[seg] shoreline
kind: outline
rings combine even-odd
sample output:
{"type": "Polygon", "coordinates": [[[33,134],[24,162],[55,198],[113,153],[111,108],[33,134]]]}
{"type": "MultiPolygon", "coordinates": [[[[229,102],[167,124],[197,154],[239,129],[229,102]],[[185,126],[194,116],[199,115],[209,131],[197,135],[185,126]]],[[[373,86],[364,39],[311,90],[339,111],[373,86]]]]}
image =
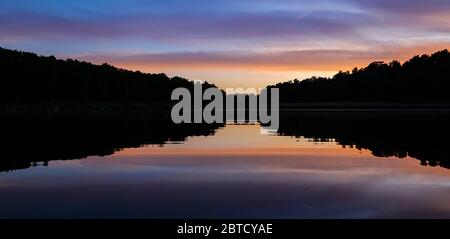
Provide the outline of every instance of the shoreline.
{"type": "MultiPolygon", "coordinates": [[[[6,118],[21,117],[43,117],[51,118],[55,117],[68,118],[72,117],[101,118],[146,118],[165,119],[170,120],[172,104],[166,103],[118,103],[109,102],[105,103],[79,104],[72,103],[62,104],[0,104],[0,117],[6,118]]],[[[423,104],[385,103],[314,103],[288,104],[282,103],[279,108],[280,114],[280,118],[290,117],[311,118],[362,118],[385,117],[402,117],[429,116],[446,118],[450,118],[450,104],[444,103],[423,104]]]]}

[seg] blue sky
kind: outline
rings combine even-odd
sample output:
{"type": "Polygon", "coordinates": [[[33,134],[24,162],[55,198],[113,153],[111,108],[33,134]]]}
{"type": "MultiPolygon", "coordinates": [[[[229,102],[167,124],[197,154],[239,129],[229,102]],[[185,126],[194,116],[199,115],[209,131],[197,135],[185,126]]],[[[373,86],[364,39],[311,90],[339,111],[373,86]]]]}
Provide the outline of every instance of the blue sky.
{"type": "Polygon", "coordinates": [[[328,0],[324,1],[302,0],[239,0],[166,0],[162,1],[120,0],[80,1],[24,0],[1,0],[0,5],[0,46],[30,51],[65,58],[74,58],[100,63],[107,62],[121,67],[148,72],[165,72],[169,75],[178,75],[197,80],[207,80],[223,87],[261,87],[267,84],[315,75],[330,75],[339,70],[349,70],[355,66],[363,66],[376,60],[406,59],[416,54],[428,53],[448,47],[450,42],[450,2],[443,0],[377,0],[328,0]]]}

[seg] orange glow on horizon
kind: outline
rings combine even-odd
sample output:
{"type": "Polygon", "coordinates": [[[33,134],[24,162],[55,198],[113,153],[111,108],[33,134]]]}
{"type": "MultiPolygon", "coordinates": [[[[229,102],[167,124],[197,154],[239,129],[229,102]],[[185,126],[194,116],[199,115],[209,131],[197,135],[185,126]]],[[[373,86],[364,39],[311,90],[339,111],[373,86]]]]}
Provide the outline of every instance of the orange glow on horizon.
{"type": "Polygon", "coordinates": [[[330,77],[340,71],[350,71],[355,67],[362,68],[375,61],[389,62],[393,60],[405,61],[416,55],[431,54],[437,51],[449,48],[450,44],[446,43],[434,43],[436,44],[406,46],[399,48],[381,48],[368,51],[336,50],[308,50],[304,51],[253,53],[232,55],[232,54],[194,54],[189,56],[173,54],[150,55],[124,56],[97,56],[87,57],[87,60],[91,60],[97,63],[108,62],[120,68],[151,73],[166,73],[170,76],[179,76],[195,80],[204,80],[215,84],[222,88],[231,87],[252,87],[261,88],[268,85],[295,79],[302,79],[314,76],[330,77]]]}

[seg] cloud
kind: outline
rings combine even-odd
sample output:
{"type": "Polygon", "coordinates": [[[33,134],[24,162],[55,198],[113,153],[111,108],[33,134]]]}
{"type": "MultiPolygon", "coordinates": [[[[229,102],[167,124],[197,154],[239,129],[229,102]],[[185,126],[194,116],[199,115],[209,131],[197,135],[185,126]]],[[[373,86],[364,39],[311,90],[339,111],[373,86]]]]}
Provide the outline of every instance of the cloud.
{"type": "Polygon", "coordinates": [[[95,2],[84,0],[76,1],[22,1],[2,0],[0,4],[0,46],[22,49],[44,54],[54,54],[60,57],[75,57],[100,63],[107,62],[131,69],[146,71],[186,72],[197,70],[202,75],[213,75],[220,70],[224,75],[226,71],[278,71],[281,75],[289,71],[326,71],[349,70],[354,66],[364,66],[376,60],[406,59],[416,54],[428,53],[448,47],[450,41],[450,3],[446,0],[377,0],[327,0],[323,1],[305,0],[251,0],[247,1],[231,0],[195,0],[115,1],[100,0],[95,2]]]}
{"type": "Polygon", "coordinates": [[[318,36],[327,37],[357,36],[350,23],[355,17],[363,18],[363,16],[358,16],[333,12],[317,12],[306,14],[302,12],[261,12],[257,13],[239,12],[231,12],[224,14],[197,15],[188,13],[172,15],[171,14],[161,15],[156,14],[108,16],[89,18],[70,18],[62,16],[46,15],[33,12],[26,12],[6,14],[1,15],[0,38],[11,37],[36,40],[70,39],[77,40],[110,39],[110,40],[126,38],[139,39],[153,41],[163,40],[178,41],[185,39],[209,40],[220,39],[280,39],[285,38],[310,39],[318,36]]]}
{"type": "Polygon", "coordinates": [[[377,11],[387,13],[392,13],[404,15],[420,15],[441,13],[450,11],[450,3],[446,0],[394,0],[396,1],[388,0],[349,0],[352,4],[358,6],[362,9],[369,11],[377,11]]]}
{"type": "Polygon", "coordinates": [[[373,50],[337,49],[301,50],[263,52],[265,51],[228,51],[206,52],[187,52],[119,55],[84,55],[81,59],[99,63],[106,61],[123,66],[146,69],[233,69],[252,70],[275,71],[290,71],[295,70],[314,71],[351,70],[353,66],[361,67],[365,66],[374,61],[378,61],[405,60],[417,54],[428,53],[443,49],[443,45],[438,44],[431,46],[427,45],[410,47],[392,46],[387,48],[381,47],[373,48],[373,50]]]}
{"type": "MultiPolygon", "coordinates": [[[[99,43],[119,42],[132,46],[133,44],[148,45],[162,44],[188,52],[193,47],[202,47],[219,48],[225,50],[240,48],[264,48],[276,46],[337,48],[341,42],[350,43],[356,47],[367,47],[387,40],[393,41],[416,36],[432,38],[434,33],[448,34],[450,19],[444,13],[448,13],[450,5],[442,0],[421,1],[417,0],[406,1],[330,0],[318,3],[314,1],[288,1],[284,4],[272,0],[256,1],[218,1],[213,4],[209,1],[191,2],[173,0],[166,2],[158,1],[150,3],[132,1],[126,5],[121,0],[108,5],[101,1],[92,5],[81,2],[77,4],[64,2],[56,4],[48,4],[40,8],[35,4],[30,4],[33,8],[11,3],[5,5],[10,11],[0,11],[0,41],[10,41],[39,44],[46,48],[52,41],[64,45],[86,45],[99,43]]],[[[115,52],[113,47],[109,52],[115,52]]]]}
{"type": "Polygon", "coordinates": [[[388,0],[379,0],[375,1],[371,0],[349,0],[346,2],[352,2],[352,5],[369,14],[381,20],[379,21],[380,26],[388,28],[395,28],[399,31],[410,31],[420,35],[423,34],[428,34],[431,38],[436,33],[444,33],[448,35],[450,32],[450,2],[446,0],[398,0],[394,1],[388,0]]]}

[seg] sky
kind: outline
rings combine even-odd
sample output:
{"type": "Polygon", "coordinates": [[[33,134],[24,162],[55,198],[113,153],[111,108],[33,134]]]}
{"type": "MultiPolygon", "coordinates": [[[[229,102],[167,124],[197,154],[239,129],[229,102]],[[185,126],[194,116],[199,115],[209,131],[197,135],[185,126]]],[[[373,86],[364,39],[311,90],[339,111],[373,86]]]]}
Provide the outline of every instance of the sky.
{"type": "Polygon", "coordinates": [[[341,70],[350,70],[354,67],[363,67],[374,61],[405,60],[417,54],[428,54],[450,47],[450,0],[283,0],[127,0],[79,0],[75,1],[59,0],[0,0],[0,47],[30,51],[45,55],[54,55],[59,58],[74,58],[100,64],[106,62],[122,68],[152,73],[163,72],[170,76],[180,76],[194,80],[205,80],[223,88],[259,88],[274,83],[314,76],[330,76],[341,70]]]}

